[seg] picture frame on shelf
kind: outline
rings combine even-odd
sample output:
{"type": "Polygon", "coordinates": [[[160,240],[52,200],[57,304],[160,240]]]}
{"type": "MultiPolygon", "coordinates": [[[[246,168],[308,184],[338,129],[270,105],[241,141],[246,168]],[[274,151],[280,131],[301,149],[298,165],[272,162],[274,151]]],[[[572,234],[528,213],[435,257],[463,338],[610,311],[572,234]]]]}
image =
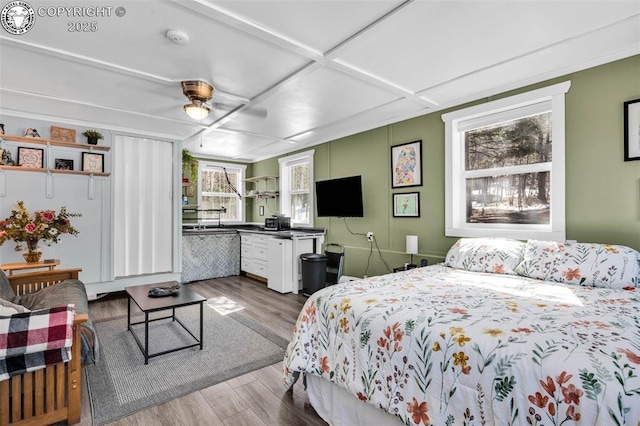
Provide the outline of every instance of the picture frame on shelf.
{"type": "Polygon", "coordinates": [[[420,209],[419,192],[412,192],[410,193],[402,193],[392,194],[393,198],[393,217],[420,217],[420,209]]]}
{"type": "Polygon", "coordinates": [[[40,134],[38,133],[37,129],[33,128],[27,128],[24,133],[24,136],[27,137],[41,138],[40,134]]]}
{"type": "Polygon", "coordinates": [[[29,168],[43,168],[44,160],[44,149],[22,147],[18,147],[18,166],[29,168]]]}
{"type": "Polygon", "coordinates": [[[76,141],[76,130],[74,129],[63,128],[55,126],[50,126],[50,139],[52,140],[64,142],[75,143],[76,141]]]}
{"type": "Polygon", "coordinates": [[[81,170],[86,172],[99,173],[104,172],[104,154],[99,154],[91,152],[83,152],[82,157],[81,170]]]}
{"type": "Polygon", "coordinates": [[[624,161],[629,161],[640,160],[640,99],[636,99],[630,101],[624,102],[624,161]]]}
{"type": "Polygon", "coordinates": [[[392,180],[391,184],[392,188],[397,188],[418,186],[422,186],[422,140],[396,145],[391,147],[391,176],[392,180]]]}
{"type": "Polygon", "coordinates": [[[70,159],[62,159],[56,158],[55,161],[55,169],[60,170],[74,170],[74,160],[70,159]]]}

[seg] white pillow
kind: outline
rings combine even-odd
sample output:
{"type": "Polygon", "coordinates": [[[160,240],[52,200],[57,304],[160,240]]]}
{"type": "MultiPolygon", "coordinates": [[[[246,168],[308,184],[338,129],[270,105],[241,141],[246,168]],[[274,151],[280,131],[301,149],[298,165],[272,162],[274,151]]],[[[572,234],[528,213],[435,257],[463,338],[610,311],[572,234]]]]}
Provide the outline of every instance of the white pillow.
{"type": "Polygon", "coordinates": [[[625,246],[591,243],[563,243],[544,241],[528,240],[524,252],[524,259],[516,270],[520,275],[543,280],[574,284],[578,285],[617,289],[629,286],[638,287],[640,272],[640,253],[633,249],[625,246]]]}
{"type": "Polygon", "coordinates": [[[19,312],[15,309],[8,307],[0,306],[0,317],[5,316],[10,316],[17,313],[19,312]]]}
{"type": "Polygon", "coordinates": [[[448,252],[445,259],[445,264],[450,267],[477,272],[484,272],[516,275],[515,269],[520,264],[523,259],[524,242],[510,239],[496,238],[461,238],[454,244],[448,252]]]}
{"type": "Polygon", "coordinates": [[[18,313],[28,312],[30,310],[20,305],[15,304],[7,300],[0,298],[0,316],[9,316],[18,313]]]}

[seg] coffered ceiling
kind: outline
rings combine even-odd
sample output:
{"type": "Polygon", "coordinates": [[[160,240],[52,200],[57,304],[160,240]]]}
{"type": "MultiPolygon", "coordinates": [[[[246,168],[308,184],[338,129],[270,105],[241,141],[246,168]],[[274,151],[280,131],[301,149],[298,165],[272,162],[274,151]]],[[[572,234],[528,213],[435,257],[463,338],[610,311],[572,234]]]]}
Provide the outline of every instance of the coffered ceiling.
{"type": "Polygon", "coordinates": [[[331,140],[640,53],[640,0],[564,1],[475,0],[425,1],[361,0],[341,1],[287,0],[223,1],[205,0],[124,0],[113,3],[82,1],[29,1],[36,14],[35,24],[28,33],[16,36],[0,29],[0,114],[38,116],[54,121],[84,123],[94,127],[180,141],[193,152],[214,158],[252,162],[331,140]],[[203,79],[215,87],[212,113],[200,123],[187,116],[181,107],[188,102],[182,93],[181,80],[203,79]],[[91,14],[89,7],[112,7],[101,16],[69,16],[64,6],[82,6],[81,11],[91,14]],[[190,43],[177,45],[165,36],[170,29],[186,32],[190,43]]]}

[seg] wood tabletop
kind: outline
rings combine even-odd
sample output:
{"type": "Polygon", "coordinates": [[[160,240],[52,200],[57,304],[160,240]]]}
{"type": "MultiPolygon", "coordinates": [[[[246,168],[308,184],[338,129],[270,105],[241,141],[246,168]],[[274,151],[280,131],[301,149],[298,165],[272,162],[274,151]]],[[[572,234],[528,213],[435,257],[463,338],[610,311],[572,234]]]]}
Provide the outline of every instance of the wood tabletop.
{"type": "Polygon", "coordinates": [[[52,271],[56,266],[60,265],[60,259],[53,259],[53,261],[25,262],[13,263],[9,263],[0,265],[0,269],[4,271],[8,271],[10,276],[14,271],[29,269],[36,269],[47,268],[52,271]]]}
{"type": "Polygon", "coordinates": [[[181,284],[176,281],[170,281],[168,282],[157,283],[137,286],[126,287],[125,290],[143,312],[150,312],[200,303],[208,300],[186,286],[181,284]],[[151,288],[158,287],[167,287],[180,284],[180,289],[178,295],[174,296],[158,297],[149,297],[148,293],[151,288]]]}

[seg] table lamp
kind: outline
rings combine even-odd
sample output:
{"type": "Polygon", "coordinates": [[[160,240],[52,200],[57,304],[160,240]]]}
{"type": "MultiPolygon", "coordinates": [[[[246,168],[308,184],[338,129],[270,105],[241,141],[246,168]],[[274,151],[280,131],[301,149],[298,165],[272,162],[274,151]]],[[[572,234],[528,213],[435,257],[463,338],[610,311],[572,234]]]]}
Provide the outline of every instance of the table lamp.
{"type": "Polygon", "coordinates": [[[411,256],[411,260],[409,265],[407,265],[407,268],[415,268],[416,266],[413,262],[413,255],[418,253],[418,236],[416,235],[407,235],[406,238],[406,253],[409,253],[411,256]]]}

